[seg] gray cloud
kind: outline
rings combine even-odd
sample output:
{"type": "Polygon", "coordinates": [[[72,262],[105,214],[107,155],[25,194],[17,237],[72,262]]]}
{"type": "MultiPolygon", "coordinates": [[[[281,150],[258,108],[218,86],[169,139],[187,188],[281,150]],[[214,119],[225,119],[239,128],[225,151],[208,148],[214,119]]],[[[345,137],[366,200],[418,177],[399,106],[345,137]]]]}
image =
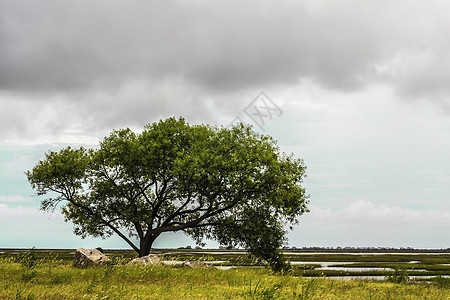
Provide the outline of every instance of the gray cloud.
{"type": "MultiPolygon", "coordinates": [[[[272,2],[235,1],[195,2],[180,1],[148,2],[98,1],[94,2],[44,0],[32,6],[27,1],[1,1],[0,66],[0,88],[10,90],[63,90],[92,88],[104,85],[110,88],[134,78],[158,79],[182,76],[192,83],[216,91],[279,83],[295,83],[303,77],[312,78],[325,86],[342,89],[351,89],[363,86],[376,75],[373,66],[382,63],[403,51],[429,45],[432,57],[440,55],[434,51],[444,46],[431,44],[434,38],[441,39],[438,34],[430,35],[433,31],[445,32],[449,22],[434,15],[448,7],[437,1],[429,1],[424,11],[421,3],[410,1],[380,1],[364,2],[347,0],[338,4],[331,1],[317,3],[288,1],[272,2]]],[[[413,68],[412,73],[421,71],[413,68]]]]}
{"type": "Polygon", "coordinates": [[[347,92],[364,88],[374,83],[386,84],[405,99],[418,98],[433,99],[445,104],[449,95],[450,61],[448,55],[450,22],[446,15],[450,5],[437,0],[426,2],[405,0],[395,1],[279,1],[275,4],[271,1],[184,1],[180,0],[125,2],[116,0],[84,1],[44,0],[34,4],[21,0],[14,1],[0,0],[0,82],[1,128],[22,134],[42,128],[57,130],[78,126],[94,130],[127,124],[142,124],[162,116],[183,115],[195,120],[214,121],[216,111],[225,114],[242,101],[243,91],[255,96],[260,89],[301,84],[303,80],[311,81],[325,89],[335,89],[347,92]],[[21,99],[15,105],[8,104],[11,99],[21,99]]]}
{"type": "MultiPolygon", "coordinates": [[[[181,80],[173,80],[168,82],[149,83],[144,81],[133,81],[116,88],[112,91],[88,90],[50,95],[43,93],[30,94],[0,93],[0,140],[7,140],[21,143],[52,142],[69,142],[74,140],[75,136],[81,136],[101,137],[109,130],[130,126],[140,130],[147,123],[171,116],[184,116],[191,122],[207,122],[211,123],[215,121],[213,114],[214,106],[207,98],[197,98],[197,94],[201,93],[181,80]]],[[[90,142],[92,138],[87,137],[90,142]]]]}

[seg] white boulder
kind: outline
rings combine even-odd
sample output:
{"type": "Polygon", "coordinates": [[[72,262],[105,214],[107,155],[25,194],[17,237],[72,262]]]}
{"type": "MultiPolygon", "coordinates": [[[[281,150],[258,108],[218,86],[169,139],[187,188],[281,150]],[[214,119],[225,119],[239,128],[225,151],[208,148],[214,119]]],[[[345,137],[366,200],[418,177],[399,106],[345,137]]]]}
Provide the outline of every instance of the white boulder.
{"type": "Polygon", "coordinates": [[[111,263],[111,260],[105,255],[97,249],[92,249],[78,248],[75,253],[75,256],[73,266],[81,268],[86,268],[92,266],[105,265],[111,263]]]}

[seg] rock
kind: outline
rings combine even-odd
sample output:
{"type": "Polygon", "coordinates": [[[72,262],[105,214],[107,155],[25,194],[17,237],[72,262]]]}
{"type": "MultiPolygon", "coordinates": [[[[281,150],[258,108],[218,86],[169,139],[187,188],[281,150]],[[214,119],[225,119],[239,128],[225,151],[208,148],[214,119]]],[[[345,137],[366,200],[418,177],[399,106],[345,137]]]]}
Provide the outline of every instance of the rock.
{"type": "Polygon", "coordinates": [[[85,268],[92,266],[96,266],[109,264],[111,262],[110,259],[98,250],[96,249],[90,249],[78,248],[75,253],[75,257],[73,265],[74,267],[85,268]]]}
{"type": "Polygon", "coordinates": [[[192,268],[190,269],[207,268],[213,268],[213,267],[209,265],[202,261],[186,261],[181,264],[181,267],[192,268]]]}
{"type": "Polygon", "coordinates": [[[127,264],[127,265],[131,265],[135,264],[147,266],[161,266],[162,264],[160,259],[158,255],[153,254],[149,254],[149,255],[134,259],[127,264]]]}

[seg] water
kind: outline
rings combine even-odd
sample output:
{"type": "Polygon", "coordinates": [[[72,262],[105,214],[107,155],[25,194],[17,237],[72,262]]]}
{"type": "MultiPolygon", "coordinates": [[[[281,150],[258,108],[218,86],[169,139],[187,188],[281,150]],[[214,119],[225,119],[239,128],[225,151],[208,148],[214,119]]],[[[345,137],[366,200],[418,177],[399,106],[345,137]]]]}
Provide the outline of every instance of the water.
{"type": "Polygon", "coordinates": [[[235,266],[216,266],[214,267],[220,270],[227,270],[232,269],[237,267],[235,266]]]}
{"type": "Polygon", "coordinates": [[[334,265],[348,264],[352,264],[356,262],[325,262],[307,261],[290,261],[291,265],[301,265],[318,264],[322,266],[323,267],[328,267],[334,265]]]}
{"type": "Polygon", "coordinates": [[[300,255],[298,256],[305,255],[409,255],[445,255],[449,253],[437,253],[433,252],[431,253],[405,252],[352,252],[284,252],[285,255],[300,255]]]}
{"type": "MultiPolygon", "coordinates": [[[[169,260],[160,261],[164,264],[169,265],[178,265],[183,263],[185,261],[169,260]]],[[[202,261],[203,263],[208,264],[220,264],[228,262],[226,261],[202,261]]]]}
{"type": "MultiPolygon", "coordinates": [[[[244,250],[240,251],[215,251],[211,252],[205,251],[193,251],[188,253],[202,254],[217,255],[235,254],[244,254],[247,252],[244,250]]],[[[176,252],[176,254],[180,254],[182,252],[176,252]]],[[[172,254],[171,252],[170,254],[172,254]]]]}
{"type": "MultiPolygon", "coordinates": [[[[347,280],[385,280],[385,276],[329,276],[331,277],[326,277],[327,279],[342,280],[346,281],[347,280]]],[[[431,279],[437,277],[437,275],[422,275],[418,276],[412,275],[414,276],[409,276],[410,279],[431,279]]],[[[450,278],[450,275],[443,275],[440,277],[449,278],[450,278]]]]}
{"type": "Polygon", "coordinates": [[[366,267],[336,267],[330,266],[332,267],[325,267],[315,268],[315,270],[326,270],[345,271],[362,272],[367,271],[393,271],[393,269],[391,268],[386,268],[366,267]]]}
{"type": "MultiPolygon", "coordinates": [[[[395,271],[391,268],[379,267],[353,267],[350,265],[361,262],[349,261],[345,262],[335,261],[306,261],[298,260],[289,262],[294,266],[305,265],[320,265],[320,267],[315,270],[326,270],[341,271],[360,272],[364,274],[364,272],[390,272],[395,271]],[[349,265],[347,266],[338,266],[336,265],[349,265]]],[[[319,252],[285,252],[284,255],[291,255],[298,259],[306,255],[362,255],[366,256],[375,255],[441,255],[447,253],[415,253],[393,252],[375,252],[369,253],[341,252],[333,252],[329,253],[319,252]]],[[[385,280],[385,275],[359,275],[355,276],[335,276],[325,277],[327,278],[339,280],[385,280]]],[[[228,270],[240,267],[249,268],[261,268],[261,266],[241,266],[227,265],[223,266],[219,264],[227,263],[227,261],[221,260],[215,261],[203,261],[210,265],[214,265],[215,268],[222,270],[228,270]]],[[[244,251],[215,251],[211,252],[207,251],[194,251],[191,253],[207,255],[209,254],[213,255],[242,254],[244,251]]],[[[408,268],[407,271],[416,271],[423,272],[425,275],[412,275],[408,278],[415,279],[427,279],[437,277],[434,275],[426,275],[427,270],[423,269],[414,269],[408,268]]],[[[164,264],[171,265],[181,264],[181,261],[163,261],[164,264]]],[[[420,261],[412,260],[407,263],[414,265],[420,263],[420,261]]],[[[396,264],[397,262],[394,261],[390,262],[381,262],[387,265],[387,263],[396,264]]],[[[450,276],[446,275],[444,277],[448,278],[450,276]]],[[[444,265],[450,265],[450,264],[441,264],[444,265]]]]}
{"type": "Polygon", "coordinates": [[[173,266],[176,265],[180,265],[184,262],[183,261],[179,261],[172,260],[168,261],[161,261],[162,264],[167,265],[173,266]]]}
{"type": "MultiPolygon", "coordinates": [[[[387,271],[394,271],[394,268],[372,267],[339,267],[335,265],[352,265],[358,262],[333,262],[311,261],[294,261],[289,263],[294,266],[303,265],[318,265],[322,266],[314,269],[317,270],[329,270],[340,271],[363,272],[367,272],[376,271],[380,272],[387,271]]],[[[342,278],[346,280],[357,279],[367,279],[382,280],[385,276],[379,276],[371,275],[373,276],[366,275],[368,276],[334,276],[329,278],[337,279],[342,278]]],[[[215,266],[217,268],[223,270],[228,270],[233,268],[240,267],[240,266],[215,266]]],[[[407,269],[407,271],[429,272],[425,269],[407,269]]],[[[218,264],[226,262],[224,261],[212,261],[206,263],[216,263],[218,264]]],[[[246,268],[254,267],[256,266],[241,266],[246,268]]],[[[417,261],[411,261],[412,264],[419,262],[417,261]]],[[[425,277],[425,279],[427,275],[420,276],[420,278],[425,277]]],[[[413,278],[417,276],[409,276],[413,278]]],[[[427,276],[431,278],[435,276],[427,276]]],[[[396,262],[391,262],[394,264],[396,262]]]]}

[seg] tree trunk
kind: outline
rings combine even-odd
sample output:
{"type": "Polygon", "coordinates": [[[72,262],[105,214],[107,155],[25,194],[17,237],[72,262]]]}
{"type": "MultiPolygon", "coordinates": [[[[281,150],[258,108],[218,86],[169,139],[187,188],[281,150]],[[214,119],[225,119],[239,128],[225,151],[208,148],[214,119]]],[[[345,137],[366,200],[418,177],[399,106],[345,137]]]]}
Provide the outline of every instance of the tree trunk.
{"type": "Polygon", "coordinates": [[[151,235],[147,237],[142,238],[140,242],[139,257],[141,257],[149,255],[151,250],[151,246],[158,236],[158,235],[151,235]]]}

